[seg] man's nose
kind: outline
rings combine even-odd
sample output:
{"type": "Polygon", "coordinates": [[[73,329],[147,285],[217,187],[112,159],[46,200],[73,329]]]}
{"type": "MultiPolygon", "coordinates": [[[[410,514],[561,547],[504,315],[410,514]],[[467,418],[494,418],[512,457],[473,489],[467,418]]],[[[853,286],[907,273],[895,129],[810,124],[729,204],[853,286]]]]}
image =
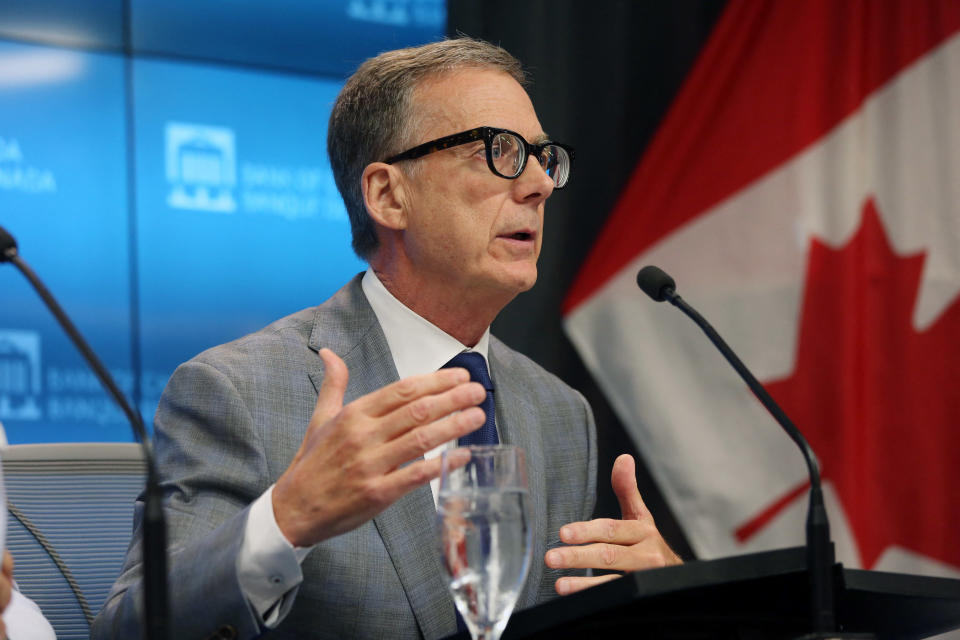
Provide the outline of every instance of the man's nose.
{"type": "Polygon", "coordinates": [[[546,199],[551,195],[554,189],[554,180],[546,172],[535,155],[531,153],[522,173],[515,181],[519,198],[524,201],[546,199]]]}

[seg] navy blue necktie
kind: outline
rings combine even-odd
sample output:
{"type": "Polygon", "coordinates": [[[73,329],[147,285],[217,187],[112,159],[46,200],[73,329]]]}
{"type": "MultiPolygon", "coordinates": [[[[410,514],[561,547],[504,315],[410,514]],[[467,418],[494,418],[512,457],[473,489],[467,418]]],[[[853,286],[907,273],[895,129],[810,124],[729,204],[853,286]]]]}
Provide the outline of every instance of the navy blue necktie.
{"type": "Polygon", "coordinates": [[[461,352],[445,364],[443,368],[460,367],[467,369],[472,381],[482,384],[487,391],[485,400],[478,405],[486,414],[486,423],[475,431],[458,439],[458,446],[479,445],[494,445],[499,444],[495,420],[494,397],[494,389],[484,357],[476,352],[461,352]]]}
{"type": "MultiPolygon", "coordinates": [[[[494,399],[493,395],[494,389],[484,357],[476,352],[461,352],[445,364],[443,368],[460,367],[467,369],[472,381],[482,384],[487,391],[485,400],[478,405],[486,414],[486,422],[477,430],[458,439],[458,446],[479,445],[494,445],[499,444],[495,420],[494,399]]],[[[459,612],[455,607],[456,620],[458,632],[468,631],[468,629],[459,612]]]]}

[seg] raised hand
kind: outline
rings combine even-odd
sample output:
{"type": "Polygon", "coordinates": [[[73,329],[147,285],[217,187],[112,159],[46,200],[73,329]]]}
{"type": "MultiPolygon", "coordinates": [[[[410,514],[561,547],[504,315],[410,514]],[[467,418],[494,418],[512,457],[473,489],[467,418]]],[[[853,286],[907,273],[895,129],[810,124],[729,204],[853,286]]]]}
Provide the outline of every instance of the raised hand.
{"type": "MultiPolygon", "coordinates": [[[[486,392],[480,384],[471,382],[465,369],[453,368],[404,379],[343,405],[349,373],[343,361],[329,349],[321,349],[320,354],[325,366],[324,380],[304,440],[290,465],[277,481],[272,498],[275,517],[282,533],[295,546],[305,547],[354,529],[369,520],[409,491],[440,475],[441,459],[421,460],[402,466],[437,446],[475,430],[485,422],[484,412],[475,406],[485,398],[486,392]]],[[[469,459],[469,451],[450,452],[454,466],[463,466],[469,459]]]]}
{"type": "MultiPolygon", "coordinates": [[[[597,519],[564,525],[560,530],[560,541],[572,546],[553,549],[546,553],[545,562],[550,568],[591,568],[626,572],[682,563],[680,557],[671,550],[660,534],[640,495],[636,481],[634,460],[629,454],[623,454],[615,461],[611,476],[612,486],[621,508],[622,519],[597,519]]],[[[620,577],[619,573],[587,577],[563,577],[557,580],[555,588],[559,594],[566,595],[620,577]]]]}

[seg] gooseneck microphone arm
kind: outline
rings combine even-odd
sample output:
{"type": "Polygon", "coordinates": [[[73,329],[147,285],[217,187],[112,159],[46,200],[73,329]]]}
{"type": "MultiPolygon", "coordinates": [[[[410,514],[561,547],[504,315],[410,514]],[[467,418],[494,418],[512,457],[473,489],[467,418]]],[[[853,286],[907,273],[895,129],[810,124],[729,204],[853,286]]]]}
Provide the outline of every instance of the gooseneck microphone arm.
{"type": "Polygon", "coordinates": [[[144,602],[146,639],[151,640],[167,640],[169,636],[167,627],[168,595],[166,580],[166,528],[157,471],[152,449],[143,421],[139,413],[132,408],[108,371],[50,292],[31,268],[20,258],[15,239],[0,226],[0,262],[11,262],[27,279],[45,303],[105,388],[125,414],[142,448],[147,469],[143,527],[144,602]]]}
{"type": "Polygon", "coordinates": [[[834,554],[830,536],[829,523],[824,503],[818,461],[811,447],[800,431],[709,323],[677,294],[675,280],[657,267],[650,265],[641,269],[637,276],[637,283],[644,292],[657,302],[666,300],[678,308],[698,325],[746,383],[750,389],[801,450],[807,465],[810,481],[809,506],[806,525],[806,540],[811,603],[811,623],[815,632],[831,632],[836,630],[836,624],[833,595],[832,569],[834,562],[834,554]]]}

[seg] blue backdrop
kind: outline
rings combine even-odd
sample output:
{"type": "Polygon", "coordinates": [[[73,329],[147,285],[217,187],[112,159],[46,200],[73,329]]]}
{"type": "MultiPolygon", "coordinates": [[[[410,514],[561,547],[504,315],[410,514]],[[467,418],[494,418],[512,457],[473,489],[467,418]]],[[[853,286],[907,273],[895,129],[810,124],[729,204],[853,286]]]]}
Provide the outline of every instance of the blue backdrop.
{"type": "MultiPolygon", "coordinates": [[[[360,61],[383,50],[438,39],[445,30],[445,7],[440,0],[369,0],[254,2],[122,2],[21,1],[0,6],[0,223],[18,239],[21,254],[42,277],[150,423],[160,392],[176,365],[204,349],[253,331],[281,316],[321,302],[364,266],[349,249],[349,224],[331,175],[325,147],[328,112],[344,79],[360,61]]],[[[130,440],[129,427],[35,294],[11,265],[0,270],[0,416],[11,442],[130,440]]]]}

